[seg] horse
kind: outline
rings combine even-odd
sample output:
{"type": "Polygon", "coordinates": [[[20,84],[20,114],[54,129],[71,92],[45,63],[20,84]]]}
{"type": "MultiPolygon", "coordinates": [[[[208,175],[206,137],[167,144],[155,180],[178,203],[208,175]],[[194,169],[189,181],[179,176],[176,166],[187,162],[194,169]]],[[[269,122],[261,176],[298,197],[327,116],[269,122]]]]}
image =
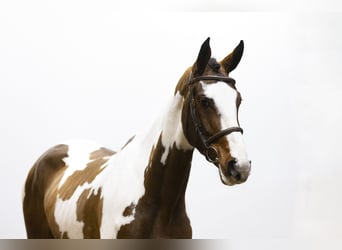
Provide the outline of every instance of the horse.
{"type": "Polygon", "coordinates": [[[135,135],[117,152],[95,143],[87,141],[71,141],[51,147],[36,161],[28,173],[24,187],[23,200],[23,211],[26,230],[28,238],[144,238],[192,238],[192,228],[186,211],[185,196],[194,150],[198,151],[212,164],[217,167],[220,179],[224,185],[232,185],[244,183],[250,174],[251,164],[248,158],[243,137],[243,131],[238,120],[238,112],[242,98],[236,87],[235,80],[228,75],[239,65],[244,49],[244,42],[241,40],[234,50],[220,61],[211,57],[210,38],[207,38],[201,46],[195,63],[184,72],[177,84],[167,108],[152,126],[135,135]]]}

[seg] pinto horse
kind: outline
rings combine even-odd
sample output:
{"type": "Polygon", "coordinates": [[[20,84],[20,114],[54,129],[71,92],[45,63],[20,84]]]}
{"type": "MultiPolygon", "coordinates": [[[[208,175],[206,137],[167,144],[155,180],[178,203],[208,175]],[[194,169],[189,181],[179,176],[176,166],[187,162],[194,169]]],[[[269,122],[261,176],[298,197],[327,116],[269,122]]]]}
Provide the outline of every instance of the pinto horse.
{"type": "Polygon", "coordinates": [[[238,120],[238,112],[242,97],[235,86],[235,82],[229,75],[239,63],[243,53],[244,45],[243,41],[227,56],[220,62],[211,57],[211,50],[208,38],[201,46],[196,62],[188,68],[180,79],[168,106],[161,118],[156,120],[153,126],[132,138],[123,148],[116,152],[97,144],[85,141],[73,141],[55,146],[48,150],[40,157],[29,171],[24,188],[23,209],[26,228],[28,238],[192,238],[192,230],[185,206],[185,193],[188,181],[194,149],[196,149],[217,167],[221,181],[228,186],[245,182],[249,176],[251,165],[247,157],[242,135],[243,131],[238,120]]]}

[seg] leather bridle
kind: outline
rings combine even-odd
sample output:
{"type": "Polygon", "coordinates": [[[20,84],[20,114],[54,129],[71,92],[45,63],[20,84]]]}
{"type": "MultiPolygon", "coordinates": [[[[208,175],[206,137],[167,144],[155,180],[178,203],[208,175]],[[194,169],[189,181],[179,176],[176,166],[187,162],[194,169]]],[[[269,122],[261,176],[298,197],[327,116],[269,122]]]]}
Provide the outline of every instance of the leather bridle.
{"type": "MultiPolygon", "coordinates": [[[[204,148],[204,155],[208,161],[214,163],[218,163],[219,157],[218,151],[217,151],[216,147],[211,144],[216,141],[222,137],[230,134],[234,132],[238,132],[243,133],[243,129],[240,127],[233,127],[227,128],[216,133],[208,137],[205,136],[205,131],[202,125],[198,116],[198,113],[196,109],[194,93],[194,87],[190,91],[190,111],[197,135],[198,135],[204,148]]],[[[229,77],[219,76],[208,75],[206,76],[200,76],[192,78],[190,75],[189,85],[190,86],[197,82],[204,80],[221,81],[225,82],[231,87],[235,90],[235,80],[229,77]]]]}

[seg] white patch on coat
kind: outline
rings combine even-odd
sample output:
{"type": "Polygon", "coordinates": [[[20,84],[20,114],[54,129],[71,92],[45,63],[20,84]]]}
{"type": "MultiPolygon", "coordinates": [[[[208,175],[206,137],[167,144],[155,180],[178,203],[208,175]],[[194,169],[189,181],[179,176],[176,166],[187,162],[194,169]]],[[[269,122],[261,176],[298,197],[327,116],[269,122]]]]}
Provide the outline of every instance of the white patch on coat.
{"type": "Polygon", "coordinates": [[[57,197],[54,214],[55,220],[58,226],[62,236],[67,232],[68,237],[74,239],[80,239],[84,238],[83,229],[84,223],[77,220],[77,200],[84,190],[83,187],[78,187],[70,199],[64,201],[59,197],[57,197]]]}
{"type": "MultiPolygon", "coordinates": [[[[70,198],[66,200],[62,200],[58,194],[57,198],[54,213],[55,220],[59,228],[59,230],[62,234],[67,233],[68,237],[75,239],[80,239],[84,237],[83,233],[83,229],[84,223],[77,220],[77,202],[82,193],[87,189],[91,189],[87,198],[92,194],[96,195],[98,190],[101,186],[101,184],[95,180],[101,175],[98,175],[92,183],[85,183],[81,186],[78,186],[70,198]]],[[[76,171],[82,170],[86,168],[88,163],[92,161],[90,158],[90,154],[95,151],[100,149],[101,145],[89,141],[83,140],[73,140],[63,144],[68,145],[68,149],[67,156],[63,160],[67,166],[66,170],[58,186],[59,189],[64,185],[66,180],[76,171]]]]}
{"type": "Polygon", "coordinates": [[[163,121],[162,127],[163,131],[162,136],[162,143],[165,150],[161,158],[161,164],[165,165],[167,157],[171,148],[175,145],[177,149],[186,150],[191,150],[193,147],[189,143],[185,137],[182,125],[181,117],[182,115],[182,110],[184,99],[182,95],[178,91],[170,102],[168,111],[166,113],[165,118],[163,121]]]}
{"type": "Polygon", "coordinates": [[[84,169],[90,161],[89,156],[89,154],[101,148],[101,145],[97,144],[96,143],[84,140],[75,140],[64,143],[62,143],[68,145],[68,153],[67,151],[68,156],[63,159],[64,163],[68,166],[65,171],[63,176],[59,184],[59,188],[64,184],[68,177],[72,175],[75,171],[84,169]]]}

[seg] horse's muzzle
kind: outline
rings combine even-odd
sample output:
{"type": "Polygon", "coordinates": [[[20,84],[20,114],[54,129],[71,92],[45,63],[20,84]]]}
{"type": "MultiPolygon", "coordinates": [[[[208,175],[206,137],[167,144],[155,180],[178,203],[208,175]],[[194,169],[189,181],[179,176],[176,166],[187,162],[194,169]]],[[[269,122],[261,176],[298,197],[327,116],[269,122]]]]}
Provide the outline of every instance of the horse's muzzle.
{"type": "Polygon", "coordinates": [[[243,162],[239,162],[235,159],[231,159],[226,165],[227,166],[220,166],[220,173],[222,182],[227,185],[232,185],[244,183],[247,180],[250,173],[251,167],[251,161],[243,162]]]}

